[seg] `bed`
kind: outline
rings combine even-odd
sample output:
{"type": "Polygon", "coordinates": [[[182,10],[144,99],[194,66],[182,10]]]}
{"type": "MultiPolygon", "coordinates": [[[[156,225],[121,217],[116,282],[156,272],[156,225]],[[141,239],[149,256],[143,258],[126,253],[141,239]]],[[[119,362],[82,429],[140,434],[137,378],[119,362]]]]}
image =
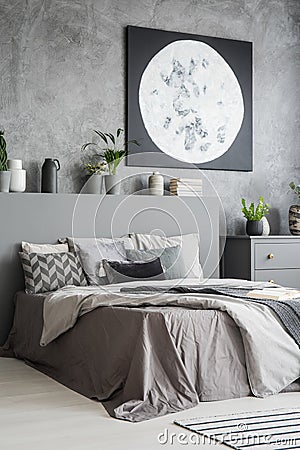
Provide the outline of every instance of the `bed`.
{"type": "MultiPolygon", "coordinates": [[[[299,390],[300,362],[300,352],[298,343],[285,329],[280,319],[271,308],[263,304],[253,303],[237,295],[225,295],[224,288],[236,289],[240,291],[263,286],[240,280],[221,280],[210,276],[217,261],[215,251],[218,246],[218,238],[216,234],[216,204],[209,199],[201,208],[197,205],[197,230],[204,245],[201,254],[204,277],[199,284],[198,278],[120,283],[103,286],[66,286],[52,293],[30,294],[19,291],[14,298],[15,309],[12,329],[1,351],[1,356],[11,356],[23,359],[30,365],[72,389],[88,397],[102,402],[111,416],[121,419],[136,422],[192,407],[202,401],[210,401],[254,395],[263,397],[285,390],[299,390]],[[210,293],[197,291],[204,286],[215,291],[210,293]]],[[[150,199],[146,196],[142,203],[152,209],[154,201],[159,202],[164,212],[171,208],[173,215],[182,216],[184,209],[177,199],[150,199]]],[[[133,216],[140,207],[140,200],[132,199],[130,203],[133,216]]],[[[157,218],[150,214],[147,227],[155,228],[157,218]]],[[[184,222],[186,232],[197,231],[184,222]]],[[[171,226],[167,224],[166,234],[172,235],[171,226]]]]}

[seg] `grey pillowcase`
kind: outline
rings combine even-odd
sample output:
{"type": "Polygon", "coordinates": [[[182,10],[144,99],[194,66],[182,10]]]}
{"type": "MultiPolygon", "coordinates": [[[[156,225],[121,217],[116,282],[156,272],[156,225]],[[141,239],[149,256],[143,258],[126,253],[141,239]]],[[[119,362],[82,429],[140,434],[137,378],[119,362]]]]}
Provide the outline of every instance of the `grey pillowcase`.
{"type": "Polygon", "coordinates": [[[159,257],[163,268],[165,273],[165,279],[176,279],[185,277],[186,271],[187,273],[181,250],[181,246],[177,245],[179,246],[160,248],[145,250],[132,250],[130,249],[126,250],[126,256],[128,260],[133,261],[150,261],[158,257],[159,257]]]}
{"type": "Polygon", "coordinates": [[[103,260],[103,265],[108,279],[111,284],[121,283],[141,280],[152,280],[165,280],[165,276],[159,257],[149,262],[132,262],[128,261],[124,262],[116,261],[111,261],[103,260]]]}
{"type": "Polygon", "coordinates": [[[108,281],[102,266],[102,261],[105,259],[121,261],[126,261],[126,253],[124,243],[121,241],[104,242],[99,239],[79,239],[75,241],[76,245],[75,251],[79,256],[84,270],[87,276],[89,283],[93,285],[100,285],[107,284],[108,281]]]}

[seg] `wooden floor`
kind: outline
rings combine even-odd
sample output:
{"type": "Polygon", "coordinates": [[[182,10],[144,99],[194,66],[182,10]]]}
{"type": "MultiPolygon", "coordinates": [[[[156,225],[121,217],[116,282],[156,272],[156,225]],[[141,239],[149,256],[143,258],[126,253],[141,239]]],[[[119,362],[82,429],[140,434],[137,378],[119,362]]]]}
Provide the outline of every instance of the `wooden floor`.
{"type": "MultiPolygon", "coordinates": [[[[100,404],[75,393],[21,362],[13,359],[0,358],[0,450],[18,449],[27,450],[46,450],[50,449],[61,450],[103,450],[140,450],[200,448],[189,442],[189,434],[184,439],[187,445],[177,443],[178,435],[185,431],[172,423],[174,419],[183,418],[188,418],[243,411],[251,411],[284,407],[295,407],[300,405],[300,393],[281,394],[267,399],[248,398],[218,402],[204,403],[190,410],[141,423],[133,424],[111,418],[100,404]],[[163,432],[165,437],[168,429],[169,442],[163,445],[158,442],[158,435],[163,432]],[[169,433],[177,433],[172,438],[169,433]]],[[[201,449],[228,448],[218,445],[202,445],[201,449]]]]}

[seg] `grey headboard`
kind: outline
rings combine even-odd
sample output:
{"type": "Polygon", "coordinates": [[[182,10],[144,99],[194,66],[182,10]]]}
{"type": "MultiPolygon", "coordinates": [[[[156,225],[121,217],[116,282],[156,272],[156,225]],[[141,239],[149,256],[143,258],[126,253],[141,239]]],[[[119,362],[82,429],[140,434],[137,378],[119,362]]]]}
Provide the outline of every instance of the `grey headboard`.
{"type": "Polygon", "coordinates": [[[23,275],[19,260],[18,253],[22,240],[38,243],[55,243],[58,238],[72,235],[78,237],[87,237],[98,236],[104,237],[119,236],[132,232],[148,232],[160,230],[168,236],[193,232],[198,232],[200,236],[201,248],[200,258],[206,277],[219,277],[219,271],[219,212],[217,199],[212,198],[172,197],[168,196],[160,197],[144,195],[118,196],[108,196],[65,194],[34,194],[30,193],[16,194],[12,193],[6,194],[1,193],[0,198],[1,222],[0,251],[0,346],[5,340],[12,324],[13,310],[13,296],[19,290],[24,289],[23,275]]]}

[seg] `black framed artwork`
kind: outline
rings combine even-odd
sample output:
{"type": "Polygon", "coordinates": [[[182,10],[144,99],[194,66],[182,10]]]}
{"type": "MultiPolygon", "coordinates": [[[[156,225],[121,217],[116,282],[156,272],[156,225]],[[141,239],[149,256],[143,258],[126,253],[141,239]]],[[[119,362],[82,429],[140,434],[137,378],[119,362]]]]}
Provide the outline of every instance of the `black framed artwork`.
{"type": "Polygon", "coordinates": [[[131,146],[127,160],[127,165],[138,166],[213,169],[239,171],[252,171],[252,43],[250,42],[128,26],[127,33],[127,140],[135,139],[139,141],[141,147],[131,146]]]}

